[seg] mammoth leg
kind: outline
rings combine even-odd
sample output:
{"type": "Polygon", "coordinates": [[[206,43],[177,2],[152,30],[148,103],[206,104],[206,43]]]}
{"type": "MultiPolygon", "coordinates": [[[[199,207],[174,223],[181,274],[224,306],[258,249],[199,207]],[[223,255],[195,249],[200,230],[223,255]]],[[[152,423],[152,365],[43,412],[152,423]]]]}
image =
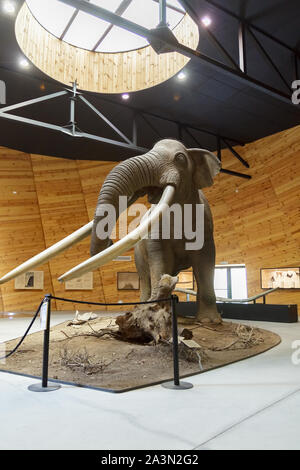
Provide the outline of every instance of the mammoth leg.
{"type": "Polygon", "coordinates": [[[164,243],[162,240],[156,241],[151,240],[147,246],[151,280],[151,299],[156,299],[159,294],[159,284],[162,276],[166,274],[172,276],[173,276],[174,262],[174,257],[169,243],[164,243]]]}
{"type": "Polygon", "coordinates": [[[214,244],[211,244],[208,248],[207,244],[196,258],[196,261],[193,266],[194,273],[197,285],[197,320],[204,323],[221,323],[222,321],[221,317],[217,310],[215,293],[214,288],[214,278],[215,256],[215,251],[214,244]]]}
{"type": "Polygon", "coordinates": [[[136,245],[134,250],[135,260],[136,267],[140,278],[140,302],[148,301],[151,295],[151,281],[149,265],[146,247],[144,239],[136,245]]]}

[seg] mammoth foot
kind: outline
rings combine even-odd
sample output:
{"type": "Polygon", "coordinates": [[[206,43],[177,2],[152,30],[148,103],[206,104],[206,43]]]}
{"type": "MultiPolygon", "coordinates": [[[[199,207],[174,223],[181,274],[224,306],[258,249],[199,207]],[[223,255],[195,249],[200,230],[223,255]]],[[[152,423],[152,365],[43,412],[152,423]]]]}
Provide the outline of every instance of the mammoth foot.
{"type": "Polygon", "coordinates": [[[222,322],[222,318],[220,314],[218,312],[214,311],[207,311],[203,310],[205,311],[198,312],[196,317],[197,321],[202,323],[205,324],[213,323],[214,324],[221,324],[222,322]]]}

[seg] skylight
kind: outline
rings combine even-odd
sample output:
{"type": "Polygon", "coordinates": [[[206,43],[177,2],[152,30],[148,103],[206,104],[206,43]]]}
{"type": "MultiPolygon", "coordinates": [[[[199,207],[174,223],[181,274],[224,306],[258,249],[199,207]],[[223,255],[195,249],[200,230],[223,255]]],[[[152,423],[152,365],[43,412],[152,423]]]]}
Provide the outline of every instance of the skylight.
{"type": "MultiPolygon", "coordinates": [[[[143,38],[95,17],[80,11],[57,0],[26,0],[28,6],[38,22],[47,30],[55,36],[77,47],[99,52],[122,52],[137,49],[148,45],[147,40],[143,38]]],[[[159,0],[90,0],[93,4],[114,12],[123,17],[138,24],[150,29],[156,27],[159,22],[159,0]]],[[[178,0],[167,0],[167,22],[170,28],[174,29],[184,16],[185,12],[178,0]]]]}

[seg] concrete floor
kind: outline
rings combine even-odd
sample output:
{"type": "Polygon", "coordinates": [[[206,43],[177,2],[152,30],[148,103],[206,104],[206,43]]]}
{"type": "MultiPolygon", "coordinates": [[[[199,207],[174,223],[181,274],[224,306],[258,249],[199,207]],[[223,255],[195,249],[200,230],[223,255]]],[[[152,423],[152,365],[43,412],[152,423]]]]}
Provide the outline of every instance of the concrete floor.
{"type": "MultiPolygon", "coordinates": [[[[60,390],[49,393],[33,393],[26,389],[34,380],[0,372],[0,415],[2,425],[0,429],[0,449],[123,449],[206,450],[225,449],[300,449],[300,366],[293,365],[291,358],[293,351],[292,342],[300,339],[300,324],[251,323],[278,333],[283,340],[280,346],[259,356],[188,379],[195,385],[193,389],[182,391],[174,391],[155,386],[119,395],[64,385],[60,390]]],[[[0,319],[0,342],[19,336],[25,331],[29,318],[0,319]]],[[[63,321],[71,315],[53,315],[53,324],[63,321]]],[[[38,321],[33,331],[40,325],[38,321]]]]}

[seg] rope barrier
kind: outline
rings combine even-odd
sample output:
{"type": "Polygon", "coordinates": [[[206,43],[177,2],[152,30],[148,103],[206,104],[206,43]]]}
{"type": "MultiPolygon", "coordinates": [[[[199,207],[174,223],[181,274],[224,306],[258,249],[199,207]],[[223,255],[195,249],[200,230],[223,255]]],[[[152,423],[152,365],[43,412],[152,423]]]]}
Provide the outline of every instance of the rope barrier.
{"type": "Polygon", "coordinates": [[[178,297],[173,295],[169,298],[150,301],[140,302],[116,303],[106,303],[88,302],[62,298],[53,296],[48,293],[41,302],[29,326],[21,339],[14,349],[0,360],[10,357],[21,345],[28,334],[41,309],[44,302],[48,302],[46,322],[44,333],[43,358],[42,384],[34,384],[29,386],[28,389],[35,392],[47,392],[59,389],[60,385],[59,384],[48,386],[48,367],[50,335],[51,299],[62,301],[82,304],[104,306],[117,306],[142,305],[166,302],[171,302],[172,324],[172,333],[173,359],[174,381],[163,384],[164,388],[179,389],[185,389],[193,387],[190,383],[180,382],[179,367],[178,340],[178,331],[177,322],[176,305],[178,302],[178,297]]]}
{"type": "Polygon", "coordinates": [[[23,342],[28,334],[38,315],[40,311],[41,307],[44,302],[46,298],[51,299],[67,302],[92,305],[105,306],[122,306],[137,305],[141,305],[155,303],[159,303],[163,302],[172,301],[172,296],[166,299],[162,299],[150,301],[141,302],[117,303],[104,303],[88,302],[71,299],[67,299],[53,296],[50,294],[45,297],[41,302],[29,326],[21,339],[15,348],[11,352],[4,356],[0,358],[0,360],[4,360],[11,356],[15,352],[16,352],[23,342]]]}
{"type": "Polygon", "coordinates": [[[6,355],[2,357],[0,357],[0,360],[2,360],[6,359],[11,356],[14,352],[16,352],[23,342],[28,334],[38,315],[43,304],[45,299],[43,299],[40,304],[36,312],[27,329],[23,336],[19,342],[16,346],[11,352],[6,355]]]}
{"type": "Polygon", "coordinates": [[[61,298],[50,295],[49,298],[56,300],[81,304],[95,305],[100,306],[122,306],[139,305],[143,305],[155,303],[167,302],[171,302],[172,298],[173,297],[171,297],[164,299],[155,300],[140,302],[131,302],[125,303],[121,302],[117,303],[107,303],[89,302],[70,299],[61,298]]]}

